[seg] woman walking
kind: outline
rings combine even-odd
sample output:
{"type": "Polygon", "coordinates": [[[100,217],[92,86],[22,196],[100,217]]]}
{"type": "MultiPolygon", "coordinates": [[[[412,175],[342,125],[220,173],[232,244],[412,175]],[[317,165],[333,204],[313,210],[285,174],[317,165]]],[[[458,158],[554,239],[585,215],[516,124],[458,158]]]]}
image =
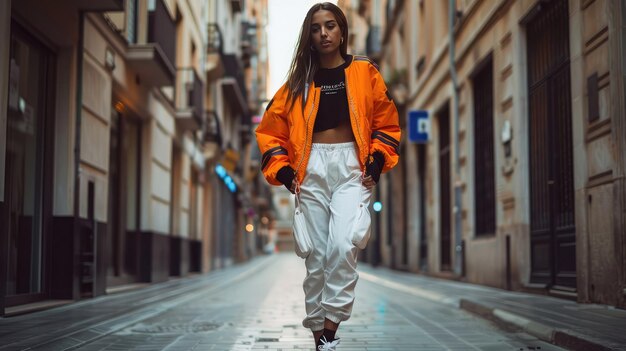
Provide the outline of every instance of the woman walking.
{"type": "MultiPolygon", "coordinates": [[[[263,119],[256,131],[257,142],[262,153],[262,171],[269,184],[286,186],[295,196],[304,221],[298,231],[304,231],[310,242],[310,250],[295,250],[304,259],[307,272],[303,285],[305,296],[306,316],[301,324],[312,330],[318,350],[334,350],[339,341],[334,335],[340,323],[350,318],[354,299],[354,290],[358,277],[356,266],[358,248],[364,248],[369,237],[370,218],[368,208],[373,188],[377,183],[381,174],[389,170],[397,164],[400,135],[397,110],[376,65],[366,57],[347,55],[348,24],[344,14],[337,6],[328,2],[314,5],[306,15],[286,83],[281,87],[267,106],[263,119]]],[[[296,243],[296,247],[307,247],[302,243],[296,243]]]]}

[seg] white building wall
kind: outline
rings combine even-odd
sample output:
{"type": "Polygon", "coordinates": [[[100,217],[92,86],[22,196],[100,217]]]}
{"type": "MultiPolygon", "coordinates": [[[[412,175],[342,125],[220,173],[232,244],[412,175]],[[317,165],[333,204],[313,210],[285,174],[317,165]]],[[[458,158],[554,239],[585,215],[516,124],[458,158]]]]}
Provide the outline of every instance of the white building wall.
{"type": "MultiPolygon", "coordinates": [[[[94,216],[97,221],[106,222],[107,218],[108,178],[110,128],[112,79],[108,70],[104,68],[102,61],[98,61],[89,50],[86,46],[83,62],[83,69],[82,96],[83,108],[81,114],[81,141],[80,184],[81,188],[80,195],[80,216],[84,218],[88,217],[88,183],[93,182],[95,187],[94,192],[94,216]]],[[[90,23],[86,20],[85,42],[92,40],[105,41],[93,29],[90,23]]]]}

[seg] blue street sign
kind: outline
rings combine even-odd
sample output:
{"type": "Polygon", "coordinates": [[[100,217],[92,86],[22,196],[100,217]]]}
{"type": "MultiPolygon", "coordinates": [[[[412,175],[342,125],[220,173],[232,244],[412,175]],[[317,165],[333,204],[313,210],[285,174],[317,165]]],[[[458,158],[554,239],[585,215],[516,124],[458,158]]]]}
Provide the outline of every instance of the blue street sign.
{"type": "Polygon", "coordinates": [[[410,142],[417,143],[426,143],[429,141],[430,125],[429,112],[425,110],[411,110],[408,114],[409,140],[410,142]]]}

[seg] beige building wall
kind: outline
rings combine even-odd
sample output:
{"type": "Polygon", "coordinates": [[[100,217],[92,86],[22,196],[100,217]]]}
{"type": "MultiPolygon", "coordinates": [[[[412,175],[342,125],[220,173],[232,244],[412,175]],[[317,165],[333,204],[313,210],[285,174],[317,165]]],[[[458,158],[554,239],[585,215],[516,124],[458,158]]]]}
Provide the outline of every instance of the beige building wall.
{"type": "Polygon", "coordinates": [[[104,46],[97,44],[105,42],[104,38],[96,29],[90,20],[85,20],[85,45],[83,59],[83,68],[81,126],[81,154],[79,174],[80,180],[80,205],[79,209],[80,217],[88,218],[88,183],[94,182],[94,216],[97,221],[106,222],[107,218],[109,155],[110,122],[112,101],[112,75],[105,67],[104,46]]]}
{"type": "MultiPolygon", "coordinates": [[[[457,1],[457,9],[463,14],[455,30],[456,67],[459,79],[459,142],[460,178],[456,178],[454,171],[454,147],[450,159],[452,190],[450,204],[454,205],[454,183],[462,188],[462,231],[465,242],[465,279],[470,282],[507,288],[507,261],[510,262],[511,289],[536,291],[545,287],[530,283],[531,263],[530,240],[529,143],[526,33],[521,21],[538,2],[533,0],[503,1],[457,1]],[[488,56],[493,60],[494,135],[496,204],[496,231],[491,235],[476,237],[474,204],[478,196],[474,191],[475,158],[473,152],[476,132],[472,84],[472,76],[488,56]],[[512,126],[511,156],[505,156],[501,133],[508,122],[512,126]],[[506,256],[506,237],[510,238],[510,257],[506,256]]],[[[576,221],[577,300],[624,305],[624,279],[624,190],[622,177],[624,166],[624,127],[623,2],[607,0],[569,0],[571,101],[576,221]],[[598,119],[589,123],[589,92],[588,79],[597,73],[598,119]]],[[[442,275],[440,264],[440,184],[438,146],[440,136],[438,114],[445,105],[450,108],[450,139],[452,148],[454,139],[453,89],[449,70],[447,1],[408,2],[404,4],[405,19],[401,17],[383,51],[381,68],[398,104],[402,107],[403,88],[407,90],[407,109],[425,109],[431,111],[431,139],[427,147],[427,194],[428,274],[442,275]],[[394,71],[405,71],[405,87],[394,81],[394,71]]],[[[417,189],[410,179],[417,179],[415,146],[403,139],[406,170],[406,220],[409,269],[418,270],[419,254],[418,219],[411,215],[419,209],[417,189]]],[[[398,263],[397,253],[383,247],[384,264],[398,263]]],[[[454,225],[452,212],[452,259],[454,267],[454,225]]],[[[387,191],[384,178],[379,186],[383,198],[387,191]]],[[[395,183],[399,175],[392,174],[395,183]]],[[[387,227],[383,215],[382,227],[387,227]]]]}
{"type": "MultiPolygon", "coordinates": [[[[126,14],[119,12],[107,14],[107,19],[122,31],[123,36],[115,35],[100,16],[91,16],[86,27],[86,51],[99,68],[98,72],[108,77],[108,85],[102,85],[92,79],[87,85],[99,88],[92,94],[103,99],[100,104],[108,107],[107,116],[111,113],[110,108],[117,102],[121,103],[127,113],[140,121],[142,132],[142,157],[140,165],[142,171],[141,194],[141,230],[189,238],[191,233],[200,232],[202,215],[207,209],[191,203],[192,198],[202,203],[202,196],[191,197],[189,193],[202,188],[191,185],[191,168],[204,171],[204,156],[199,144],[194,142],[194,131],[183,129],[177,124],[176,113],[185,102],[174,92],[180,92],[184,81],[176,91],[173,86],[160,88],[150,85],[148,77],[139,76],[125,60],[125,54],[128,45],[123,38],[126,34],[126,14]],[[111,73],[103,68],[106,49],[114,51],[116,67],[111,73]],[[173,151],[178,149],[177,162],[173,162],[173,151]],[[177,192],[172,194],[173,184],[177,192]],[[197,219],[191,223],[191,218],[197,219]]],[[[166,1],[170,15],[174,19],[179,18],[177,33],[176,68],[194,70],[201,80],[205,80],[204,67],[204,36],[207,5],[203,2],[166,1]]],[[[108,160],[108,144],[94,143],[84,138],[85,150],[92,159],[98,157],[108,160]]],[[[139,1],[138,44],[147,43],[145,10],[148,5],[146,1],[139,1]]],[[[92,124],[82,127],[88,129],[87,133],[109,133],[103,118],[100,124],[92,124]]],[[[100,172],[103,188],[106,194],[106,168],[100,172]]],[[[99,216],[106,220],[106,205],[99,216]]],[[[127,189],[134,194],[135,189],[127,189]]],[[[106,204],[106,196],[101,199],[106,204]]],[[[81,195],[87,194],[81,190],[81,195]]]]}
{"type": "Polygon", "coordinates": [[[624,237],[624,188],[623,184],[624,154],[624,107],[623,82],[620,78],[623,74],[624,61],[623,30],[619,25],[624,22],[623,11],[624,3],[619,1],[580,1],[570,1],[571,8],[572,30],[570,37],[572,41],[572,82],[579,80],[576,86],[572,85],[573,117],[575,127],[574,152],[580,162],[576,166],[575,179],[577,210],[577,248],[579,280],[579,300],[626,306],[626,282],[623,264],[626,244],[624,237]],[[589,103],[594,90],[597,90],[598,101],[597,118],[591,122],[589,103]],[[593,76],[598,76],[595,84],[588,79],[593,76]]]}

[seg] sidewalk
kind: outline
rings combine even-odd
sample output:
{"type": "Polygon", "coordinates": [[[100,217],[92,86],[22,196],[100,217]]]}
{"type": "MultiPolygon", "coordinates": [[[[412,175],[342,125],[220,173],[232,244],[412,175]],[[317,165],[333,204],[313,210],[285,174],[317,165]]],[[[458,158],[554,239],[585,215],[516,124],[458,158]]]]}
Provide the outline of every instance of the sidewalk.
{"type": "Polygon", "coordinates": [[[540,339],[568,349],[589,351],[602,350],[626,350],[626,311],[603,305],[591,304],[581,304],[571,301],[547,296],[509,291],[477,285],[422,276],[411,273],[399,272],[380,267],[376,268],[364,264],[359,267],[361,279],[365,279],[375,283],[431,300],[437,303],[453,306],[479,315],[499,323],[517,327],[540,339]]]}
{"type": "MultiPolygon", "coordinates": [[[[193,300],[212,294],[218,294],[225,288],[260,272],[271,263],[270,257],[259,257],[246,263],[215,271],[209,274],[180,278],[160,283],[156,283],[141,289],[87,299],[47,310],[0,319],[0,350],[60,350],[77,349],[124,330],[152,318],[159,318],[165,313],[193,300]]],[[[144,349],[151,344],[142,339],[139,345],[125,344],[116,350],[144,349]]],[[[211,327],[206,323],[202,322],[192,326],[204,328],[211,327]]],[[[154,347],[151,350],[159,350],[162,348],[154,347]]]]}

